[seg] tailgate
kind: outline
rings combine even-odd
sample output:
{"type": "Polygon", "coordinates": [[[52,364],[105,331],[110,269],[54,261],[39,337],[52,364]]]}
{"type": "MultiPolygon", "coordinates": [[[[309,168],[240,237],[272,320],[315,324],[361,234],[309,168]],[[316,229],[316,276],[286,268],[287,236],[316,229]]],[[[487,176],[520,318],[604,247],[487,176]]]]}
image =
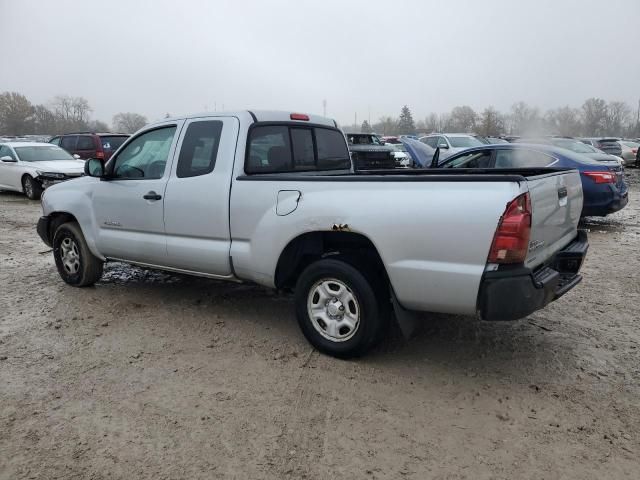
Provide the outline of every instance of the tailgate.
{"type": "Polygon", "coordinates": [[[542,264],[576,237],[578,224],[582,210],[583,198],[581,181],[579,172],[575,170],[569,170],[531,177],[527,177],[527,181],[531,200],[532,214],[532,221],[528,255],[525,262],[526,267],[533,268],[542,264]]]}

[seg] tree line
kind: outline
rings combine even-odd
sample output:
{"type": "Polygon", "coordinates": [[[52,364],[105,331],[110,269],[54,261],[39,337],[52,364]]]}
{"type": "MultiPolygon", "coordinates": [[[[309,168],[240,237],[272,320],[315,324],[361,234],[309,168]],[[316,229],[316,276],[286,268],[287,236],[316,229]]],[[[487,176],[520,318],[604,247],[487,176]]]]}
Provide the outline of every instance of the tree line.
{"type": "Polygon", "coordinates": [[[510,135],[535,135],[554,134],[566,136],[599,136],[640,137],[640,114],[623,101],[606,101],[600,98],[588,98],[580,108],[565,106],[544,111],[521,101],[514,104],[508,112],[501,112],[490,106],[479,112],[466,105],[454,107],[450,112],[441,114],[431,113],[423,119],[415,121],[408,106],[403,105],[399,117],[383,116],[376,123],[370,124],[366,120],[359,126],[352,127],[364,132],[374,132],[384,135],[392,135],[439,132],[472,132],[487,136],[510,135]]]}
{"type": "MultiPolygon", "coordinates": [[[[33,104],[23,95],[17,92],[2,92],[0,96],[0,135],[18,136],[31,134],[52,135],[75,131],[84,131],[107,132],[111,131],[110,125],[102,121],[90,119],[92,109],[89,103],[85,98],[66,95],[58,95],[46,104],[33,104]]],[[[140,114],[128,112],[122,112],[115,115],[112,119],[113,130],[120,133],[132,133],[148,123],[147,118],[140,114]]]]}

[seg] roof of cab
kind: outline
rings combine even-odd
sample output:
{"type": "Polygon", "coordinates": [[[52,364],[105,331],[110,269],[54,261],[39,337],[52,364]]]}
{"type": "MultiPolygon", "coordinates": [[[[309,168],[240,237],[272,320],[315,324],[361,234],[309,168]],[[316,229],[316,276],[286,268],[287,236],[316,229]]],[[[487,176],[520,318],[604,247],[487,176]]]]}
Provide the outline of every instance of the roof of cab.
{"type": "Polygon", "coordinates": [[[331,127],[337,127],[337,123],[333,119],[317,115],[309,114],[302,112],[280,111],[258,110],[246,110],[242,111],[216,112],[203,112],[162,119],[152,124],[163,123],[171,121],[196,118],[215,117],[236,117],[252,124],[255,118],[259,122],[291,122],[303,124],[314,123],[312,124],[325,125],[331,127]],[[300,114],[308,116],[309,120],[291,120],[291,114],[300,114]]]}

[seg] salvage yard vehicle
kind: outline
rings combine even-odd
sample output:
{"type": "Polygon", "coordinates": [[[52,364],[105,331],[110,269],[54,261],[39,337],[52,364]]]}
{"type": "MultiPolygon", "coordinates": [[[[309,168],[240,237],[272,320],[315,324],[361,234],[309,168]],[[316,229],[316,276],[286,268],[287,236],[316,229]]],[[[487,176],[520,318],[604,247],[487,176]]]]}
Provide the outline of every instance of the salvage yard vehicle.
{"type": "Polygon", "coordinates": [[[387,169],[396,167],[396,162],[393,147],[385,145],[383,140],[377,134],[363,133],[347,133],[346,136],[351,154],[355,170],[387,169]]]}
{"type": "Polygon", "coordinates": [[[471,149],[448,158],[437,165],[441,168],[477,168],[486,169],[497,168],[556,167],[577,169],[580,173],[584,198],[581,216],[605,216],[624,208],[628,202],[628,187],[625,181],[623,168],[614,156],[608,155],[608,159],[596,160],[563,148],[541,144],[512,143],[513,144],[487,145],[483,147],[471,149]]]}
{"type": "Polygon", "coordinates": [[[13,142],[0,144],[0,189],[10,190],[24,193],[30,199],[35,200],[39,199],[43,190],[53,184],[82,176],[84,172],[84,161],[76,159],[63,149],[47,143],[29,142],[13,142]]]}
{"type": "Polygon", "coordinates": [[[483,145],[483,142],[482,142],[472,135],[466,134],[445,133],[441,134],[431,134],[420,138],[419,140],[434,149],[438,148],[440,149],[439,158],[444,159],[450,156],[467,149],[483,145]]]}
{"type": "Polygon", "coordinates": [[[101,278],[104,262],[117,261],[216,279],[251,282],[269,287],[294,290],[296,314],[301,330],[313,346],[327,354],[346,358],[366,353],[384,334],[392,308],[400,318],[410,310],[476,315],[487,320],[511,320],[524,317],[565,294],[582,280],[579,272],[588,247],[586,234],[577,230],[582,204],[581,176],[574,170],[519,168],[498,172],[475,172],[471,170],[399,170],[353,173],[344,135],[330,118],[296,113],[243,111],[234,113],[212,113],[164,120],[135,133],[106,164],[93,158],[85,164],[85,177],[46,189],[42,199],[43,214],[36,229],[44,242],[52,248],[56,267],[63,281],[77,287],[92,285],[101,278]]]}
{"type": "Polygon", "coordinates": [[[126,134],[109,133],[79,132],[74,133],[69,133],[51,138],[48,142],[62,147],[70,153],[82,159],[97,158],[107,161],[110,157],[124,142],[130,136],[126,134]]]}

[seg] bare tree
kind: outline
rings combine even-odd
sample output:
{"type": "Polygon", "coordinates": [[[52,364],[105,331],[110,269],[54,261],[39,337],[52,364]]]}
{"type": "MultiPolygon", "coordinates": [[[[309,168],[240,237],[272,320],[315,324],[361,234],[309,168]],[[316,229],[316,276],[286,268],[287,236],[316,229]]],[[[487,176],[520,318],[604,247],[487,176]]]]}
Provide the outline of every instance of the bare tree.
{"type": "Polygon", "coordinates": [[[142,115],[136,113],[126,112],[115,114],[112,121],[114,130],[119,132],[128,133],[132,133],[138,130],[147,124],[148,122],[146,117],[142,115]]]}
{"type": "Polygon", "coordinates": [[[34,116],[33,114],[34,121],[33,132],[39,134],[54,134],[59,132],[55,114],[45,106],[40,104],[34,107],[34,116]]]}
{"type": "Polygon", "coordinates": [[[59,131],[79,130],[86,129],[89,119],[89,115],[92,110],[87,100],[82,97],[72,97],[68,95],[57,95],[52,102],[53,111],[57,119],[59,131]]]}
{"type": "Polygon", "coordinates": [[[523,135],[537,134],[542,133],[543,128],[539,110],[537,107],[532,107],[522,101],[512,104],[510,119],[509,117],[511,133],[515,133],[523,135]]]}
{"type": "Polygon", "coordinates": [[[478,130],[481,135],[490,136],[496,136],[502,133],[504,129],[504,124],[501,113],[489,105],[481,114],[479,119],[478,130]]]}
{"type": "Polygon", "coordinates": [[[398,127],[398,121],[394,118],[389,116],[385,116],[380,118],[378,122],[373,125],[373,130],[384,135],[389,135],[396,134],[398,130],[397,125],[398,127]]]}
{"type": "Polygon", "coordinates": [[[566,106],[558,108],[547,111],[545,115],[545,121],[549,132],[565,136],[579,136],[583,128],[580,117],[580,110],[566,106]]]}
{"type": "Polygon", "coordinates": [[[470,132],[475,131],[478,116],[474,110],[470,107],[465,105],[466,106],[457,106],[451,111],[449,123],[447,126],[447,130],[451,130],[459,132],[470,132]]]}
{"type": "Polygon", "coordinates": [[[5,92],[0,95],[0,133],[12,135],[19,135],[29,133],[32,128],[34,108],[26,97],[16,92],[5,92]]]}
{"type": "Polygon", "coordinates": [[[605,100],[598,98],[589,98],[584,103],[582,107],[583,122],[585,134],[591,136],[604,135],[607,121],[607,106],[605,100]]]}
{"type": "Polygon", "coordinates": [[[625,128],[629,122],[631,114],[631,109],[627,104],[621,101],[610,101],[607,106],[607,113],[605,123],[604,134],[609,135],[622,135],[625,128]]]}

